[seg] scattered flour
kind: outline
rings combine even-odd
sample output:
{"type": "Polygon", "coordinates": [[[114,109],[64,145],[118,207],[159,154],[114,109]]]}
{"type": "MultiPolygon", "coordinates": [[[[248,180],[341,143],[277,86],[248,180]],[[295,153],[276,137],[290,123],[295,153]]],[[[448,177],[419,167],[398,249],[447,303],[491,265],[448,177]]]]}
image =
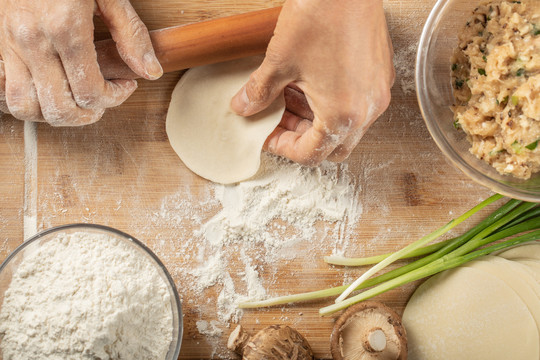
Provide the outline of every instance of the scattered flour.
{"type": "Polygon", "coordinates": [[[396,50],[394,56],[394,66],[396,73],[396,81],[398,81],[402,91],[405,95],[408,95],[415,92],[415,72],[416,54],[418,46],[418,41],[417,41],[396,50]]]}
{"type": "Polygon", "coordinates": [[[169,269],[174,275],[182,278],[183,293],[192,292],[186,300],[202,311],[197,327],[202,335],[216,334],[216,326],[228,327],[231,322],[238,322],[243,312],[236,307],[240,301],[265,298],[277,263],[292,260],[298,256],[304,257],[308,266],[312,262],[310,256],[316,256],[302,250],[300,245],[307,242],[310,246],[330,252],[337,246],[348,241],[362,212],[362,208],[358,202],[359,189],[355,178],[349,171],[346,164],[324,163],[318,168],[304,167],[281,158],[263,154],[261,170],[254,178],[234,185],[211,185],[207,192],[203,189],[197,194],[182,190],[177,194],[163,198],[160,211],[152,216],[152,228],[162,228],[164,224],[174,229],[176,240],[164,239],[163,252],[159,246],[154,249],[159,256],[167,260],[172,245],[176,247],[173,251],[178,254],[195,254],[169,269]],[[326,237],[331,237],[334,241],[321,241],[326,237]],[[201,304],[201,299],[207,299],[206,303],[201,304]],[[231,269],[243,269],[236,273],[231,269]],[[212,323],[216,318],[220,322],[212,323]]]}
{"type": "Polygon", "coordinates": [[[200,333],[210,337],[219,337],[223,334],[223,330],[218,327],[219,323],[218,321],[214,320],[213,320],[209,322],[205,320],[200,320],[196,322],[196,326],[199,332],[200,333]]]}
{"type": "Polygon", "coordinates": [[[172,312],[169,292],[163,279],[148,259],[126,244],[106,235],[79,232],[60,234],[34,251],[27,252],[15,272],[4,299],[0,314],[1,353],[4,360],[17,359],[133,359],[165,359],[172,339],[172,312]]]}

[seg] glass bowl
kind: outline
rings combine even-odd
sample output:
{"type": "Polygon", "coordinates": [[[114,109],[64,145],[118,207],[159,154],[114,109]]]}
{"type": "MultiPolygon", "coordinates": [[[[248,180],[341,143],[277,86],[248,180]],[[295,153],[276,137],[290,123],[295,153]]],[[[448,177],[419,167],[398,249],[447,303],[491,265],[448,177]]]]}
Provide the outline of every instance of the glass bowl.
{"type": "Polygon", "coordinates": [[[41,232],[27,240],[13,251],[0,266],[0,309],[4,302],[4,295],[10,284],[13,276],[24,257],[39,249],[41,245],[55,238],[59,234],[63,233],[68,234],[79,232],[83,232],[93,234],[104,234],[119,240],[131,247],[137,252],[149,260],[155,267],[158,273],[166,284],[170,295],[173,323],[172,341],[165,360],[176,360],[179,355],[181,344],[183,329],[182,312],[180,299],[173,280],[164,265],[152,251],[140,241],[118,230],[105,226],[89,224],[72,224],[57,227],[41,232]]]}
{"type": "Polygon", "coordinates": [[[540,173],[536,173],[529,180],[523,180],[507,175],[501,175],[492,167],[469,152],[470,144],[464,132],[455,130],[453,114],[450,108],[454,101],[451,82],[451,60],[454,49],[458,43],[457,35],[471,15],[474,8],[480,4],[481,0],[438,0],[428,18],[420,38],[416,62],[416,87],[419,106],[428,129],[436,144],[453,164],[476,182],[496,192],[510,197],[528,201],[540,202],[540,173]]]}

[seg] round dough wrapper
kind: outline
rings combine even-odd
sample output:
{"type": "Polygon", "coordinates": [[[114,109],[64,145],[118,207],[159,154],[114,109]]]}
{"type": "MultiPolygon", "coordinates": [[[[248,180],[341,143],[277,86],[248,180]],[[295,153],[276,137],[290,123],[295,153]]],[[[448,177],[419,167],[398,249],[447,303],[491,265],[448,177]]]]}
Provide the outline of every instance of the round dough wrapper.
{"type": "Polygon", "coordinates": [[[533,260],[526,258],[515,258],[514,261],[525,266],[530,270],[538,284],[540,284],[540,260],[533,260]]]}
{"type": "Polygon", "coordinates": [[[488,273],[495,276],[504,282],[517,293],[527,306],[536,323],[538,329],[540,329],[540,286],[528,269],[524,268],[521,264],[495,256],[488,255],[474,261],[469,262],[461,266],[474,268],[488,273]]]}
{"type": "Polygon", "coordinates": [[[493,255],[497,255],[506,259],[511,260],[518,258],[528,258],[533,259],[540,260],[540,241],[535,241],[533,242],[527,243],[520,245],[515,246],[508,249],[503,250],[493,253],[493,255]]]}
{"type": "Polygon", "coordinates": [[[417,289],[407,304],[403,316],[403,323],[408,334],[409,360],[461,360],[465,359],[486,360],[527,360],[539,358],[539,333],[535,322],[526,305],[516,293],[500,279],[485,272],[472,268],[463,267],[443,272],[427,280],[417,289]]]}
{"type": "Polygon", "coordinates": [[[231,99],[247,81],[250,75],[263,61],[259,56],[189,69],[179,81],[173,92],[166,119],[166,130],[171,145],[180,158],[188,168],[198,175],[214,182],[226,184],[238,182],[252,177],[259,170],[261,151],[265,141],[281,120],[285,107],[283,94],[264,111],[249,117],[237,116],[230,108],[231,99]]]}

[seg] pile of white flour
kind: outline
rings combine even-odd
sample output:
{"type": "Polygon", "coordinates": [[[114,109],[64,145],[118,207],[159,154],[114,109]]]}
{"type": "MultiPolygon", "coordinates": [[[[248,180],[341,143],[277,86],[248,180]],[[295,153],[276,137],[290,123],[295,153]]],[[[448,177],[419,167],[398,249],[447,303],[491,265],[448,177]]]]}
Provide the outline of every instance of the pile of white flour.
{"type": "Polygon", "coordinates": [[[128,359],[132,360],[141,359],[156,360],[165,358],[172,340],[173,324],[170,297],[166,284],[149,259],[127,244],[106,235],[79,232],[70,234],[60,234],[31,253],[27,253],[14,274],[4,299],[0,314],[0,349],[4,360],[17,359],[128,359]]]}

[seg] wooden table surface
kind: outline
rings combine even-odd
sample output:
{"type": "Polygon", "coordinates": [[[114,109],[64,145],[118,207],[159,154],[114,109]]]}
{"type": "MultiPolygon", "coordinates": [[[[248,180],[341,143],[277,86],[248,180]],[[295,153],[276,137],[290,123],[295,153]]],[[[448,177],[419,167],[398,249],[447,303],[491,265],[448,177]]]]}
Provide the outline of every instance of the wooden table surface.
{"type": "MultiPolygon", "coordinates": [[[[196,204],[201,194],[208,192],[212,185],[186,169],[169,145],[165,131],[165,117],[171,92],[182,73],[176,71],[155,82],[140,81],[137,92],[122,106],[108,111],[99,123],[81,128],[52,128],[46,125],[25,124],[3,115],[0,124],[0,261],[34,232],[62,224],[83,222],[108,225],[124,231],[148,244],[161,258],[169,269],[182,269],[182,262],[191,261],[196,266],[195,254],[182,253],[177,246],[186,232],[195,230],[200,225],[185,218],[182,229],[166,219],[156,220],[167,197],[180,196],[196,204]]],[[[358,257],[396,249],[431,231],[490,195],[490,191],[472,182],[446,161],[427,132],[418,109],[414,89],[414,61],[417,42],[424,22],[435,0],[384,0],[387,18],[395,50],[397,77],[389,110],[373,125],[347,162],[359,185],[358,200],[362,207],[362,214],[354,230],[355,239],[346,250],[358,257]]],[[[183,300],[184,334],[180,359],[227,358],[232,356],[225,349],[226,338],[235,324],[216,323],[223,333],[213,338],[199,333],[196,324],[199,320],[217,320],[214,303],[217,292],[210,289],[203,293],[187,290],[183,272],[172,270],[172,274],[183,300]]],[[[281,1],[249,0],[160,0],[152,1],[134,0],[134,5],[150,30],[280,5],[281,1]]],[[[301,256],[279,264],[267,264],[259,275],[268,285],[268,293],[275,295],[292,293],[302,283],[302,290],[314,290],[343,283],[345,276],[351,277],[358,274],[358,270],[335,268],[326,265],[322,260],[329,247],[309,248],[310,261],[301,256]]],[[[319,318],[317,309],[328,301],[246,312],[239,321],[249,332],[274,323],[291,324],[307,337],[318,358],[329,358],[329,337],[334,318],[319,318]]],[[[401,312],[415,284],[386,293],[376,298],[401,312]]],[[[98,26],[99,38],[105,37],[102,26],[98,26]]]]}

